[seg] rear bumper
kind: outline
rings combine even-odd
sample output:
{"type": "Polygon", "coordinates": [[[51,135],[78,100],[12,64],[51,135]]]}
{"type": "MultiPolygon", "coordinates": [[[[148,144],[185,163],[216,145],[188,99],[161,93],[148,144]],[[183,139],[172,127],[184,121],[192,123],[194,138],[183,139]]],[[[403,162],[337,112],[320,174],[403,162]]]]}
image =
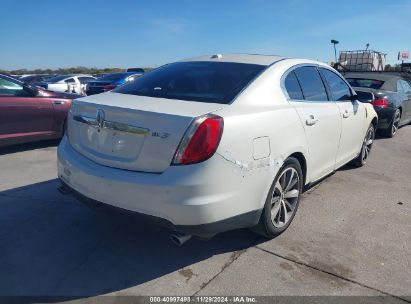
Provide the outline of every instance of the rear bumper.
{"type": "Polygon", "coordinates": [[[198,235],[211,234],[234,229],[252,226],[257,223],[265,200],[267,184],[270,178],[263,175],[251,174],[244,176],[237,171],[234,164],[229,163],[218,155],[203,163],[186,166],[172,166],[164,172],[160,174],[147,173],[118,169],[100,165],[86,158],[72,148],[68,140],[64,137],[58,149],[58,176],[70,191],[83,202],[95,204],[104,204],[152,217],[159,224],[180,232],[198,235]]]}
{"type": "Polygon", "coordinates": [[[62,180],[60,180],[65,191],[72,195],[78,200],[93,209],[104,210],[110,212],[115,212],[134,217],[143,222],[156,226],[160,226],[175,232],[192,235],[207,237],[216,234],[220,232],[227,231],[243,227],[247,227],[255,225],[258,221],[261,214],[261,210],[257,210],[231,217],[226,219],[211,223],[196,225],[176,225],[169,221],[160,217],[153,216],[141,213],[131,211],[103,203],[89,198],[83,195],[69,186],[62,180]]]}
{"type": "Polygon", "coordinates": [[[393,118],[395,111],[395,109],[391,108],[386,108],[374,107],[375,110],[378,116],[378,124],[377,128],[380,129],[388,129],[393,118]]]}

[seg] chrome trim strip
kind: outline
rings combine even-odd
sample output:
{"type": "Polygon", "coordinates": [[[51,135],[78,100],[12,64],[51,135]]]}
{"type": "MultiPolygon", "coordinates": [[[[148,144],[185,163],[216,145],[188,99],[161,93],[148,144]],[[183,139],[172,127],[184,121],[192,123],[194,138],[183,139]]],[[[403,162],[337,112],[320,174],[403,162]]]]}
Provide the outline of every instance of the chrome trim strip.
{"type": "MultiPolygon", "coordinates": [[[[145,135],[149,133],[150,131],[149,129],[137,126],[116,122],[104,120],[102,124],[101,129],[105,129],[117,131],[130,133],[138,135],[145,135]]],[[[73,120],[86,124],[99,128],[98,123],[96,118],[92,118],[85,116],[78,115],[74,115],[73,120]]]]}

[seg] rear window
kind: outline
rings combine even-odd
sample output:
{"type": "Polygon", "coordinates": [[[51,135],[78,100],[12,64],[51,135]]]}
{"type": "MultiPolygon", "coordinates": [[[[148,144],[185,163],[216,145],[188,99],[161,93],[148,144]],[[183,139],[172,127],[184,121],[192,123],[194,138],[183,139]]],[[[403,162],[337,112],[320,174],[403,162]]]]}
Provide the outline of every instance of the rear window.
{"type": "Polygon", "coordinates": [[[153,97],[203,102],[229,104],[239,92],[266,67],[262,65],[222,62],[179,62],[166,65],[141,76],[134,81],[118,88],[112,91],[119,93],[153,97]]]}
{"type": "Polygon", "coordinates": [[[384,81],[372,79],[354,78],[346,78],[350,85],[354,87],[361,87],[373,89],[379,89],[383,86],[384,82],[384,81]]]}

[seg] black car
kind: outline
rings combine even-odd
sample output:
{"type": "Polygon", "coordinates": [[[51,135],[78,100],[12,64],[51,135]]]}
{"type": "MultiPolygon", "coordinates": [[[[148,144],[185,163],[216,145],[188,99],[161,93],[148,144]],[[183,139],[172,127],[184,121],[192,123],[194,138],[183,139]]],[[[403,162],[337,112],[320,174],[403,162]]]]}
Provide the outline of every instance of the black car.
{"type": "Polygon", "coordinates": [[[397,132],[399,127],[407,124],[411,122],[411,78],[406,74],[391,72],[349,72],[344,75],[347,80],[357,93],[360,100],[368,100],[374,106],[379,118],[378,128],[382,134],[388,137],[393,137],[397,132]]]}

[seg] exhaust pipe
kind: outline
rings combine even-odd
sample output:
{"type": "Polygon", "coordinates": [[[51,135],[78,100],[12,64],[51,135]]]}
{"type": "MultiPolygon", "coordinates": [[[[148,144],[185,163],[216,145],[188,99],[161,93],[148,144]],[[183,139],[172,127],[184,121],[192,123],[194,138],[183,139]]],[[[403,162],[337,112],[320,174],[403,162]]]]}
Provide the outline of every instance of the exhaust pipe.
{"type": "Polygon", "coordinates": [[[178,234],[171,234],[170,236],[170,240],[175,244],[180,246],[187,242],[188,241],[192,238],[192,235],[178,234]]]}

